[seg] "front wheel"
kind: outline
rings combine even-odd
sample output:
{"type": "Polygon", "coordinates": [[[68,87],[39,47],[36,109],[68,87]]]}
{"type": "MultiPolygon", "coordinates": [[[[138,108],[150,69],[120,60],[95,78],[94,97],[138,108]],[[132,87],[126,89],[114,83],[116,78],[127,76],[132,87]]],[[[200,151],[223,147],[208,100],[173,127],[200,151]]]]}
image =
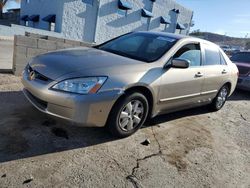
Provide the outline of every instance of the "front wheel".
{"type": "Polygon", "coordinates": [[[147,99],[143,94],[139,93],[136,92],[128,95],[118,101],[112,109],[110,113],[110,115],[108,119],[107,126],[109,130],[114,136],[122,138],[125,137],[129,136],[136,132],[143,124],[147,118],[148,112],[149,107],[147,99]]]}
{"type": "Polygon", "coordinates": [[[217,111],[221,109],[224,105],[228,97],[229,93],[229,89],[227,85],[224,85],[219,91],[217,95],[213,101],[210,106],[213,111],[217,111]]]}

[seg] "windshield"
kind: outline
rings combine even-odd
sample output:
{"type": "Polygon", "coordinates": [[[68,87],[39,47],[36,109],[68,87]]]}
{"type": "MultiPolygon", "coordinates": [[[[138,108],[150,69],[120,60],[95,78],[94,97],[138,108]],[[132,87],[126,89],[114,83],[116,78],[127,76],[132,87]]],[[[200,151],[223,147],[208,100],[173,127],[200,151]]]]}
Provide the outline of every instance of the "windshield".
{"type": "Polygon", "coordinates": [[[232,61],[239,62],[243,62],[250,63],[250,51],[249,53],[247,52],[241,52],[243,53],[238,53],[232,56],[231,59],[232,61]]]}
{"type": "Polygon", "coordinates": [[[97,46],[98,49],[110,52],[119,55],[123,56],[137,60],[148,62],[152,62],[157,60],[163,56],[172,46],[176,43],[177,39],[162,35],[158,35],[150,33],[130,33],[107,42],[101,45],[97,46]]]}

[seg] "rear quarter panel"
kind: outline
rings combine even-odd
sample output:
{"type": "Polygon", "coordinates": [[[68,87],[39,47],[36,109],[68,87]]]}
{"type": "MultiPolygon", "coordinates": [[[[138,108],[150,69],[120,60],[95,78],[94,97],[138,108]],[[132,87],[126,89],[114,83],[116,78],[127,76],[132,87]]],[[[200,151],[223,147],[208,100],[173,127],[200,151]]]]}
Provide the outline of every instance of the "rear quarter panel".
{"type": "Polygon", "coordinates": [[[221,48],[220,51],[222,54],[227,63],[227,65],[229,68],[230,74],[225,78],[224,82],[227,83],[225,82],[230,82],[231,84],[231,88],[229,96],[232,95],[236,87],[238,78],[238,74],[239,72],[237,66],[233,63],[232,62],[229,58],[224,52],[221,48]]]}

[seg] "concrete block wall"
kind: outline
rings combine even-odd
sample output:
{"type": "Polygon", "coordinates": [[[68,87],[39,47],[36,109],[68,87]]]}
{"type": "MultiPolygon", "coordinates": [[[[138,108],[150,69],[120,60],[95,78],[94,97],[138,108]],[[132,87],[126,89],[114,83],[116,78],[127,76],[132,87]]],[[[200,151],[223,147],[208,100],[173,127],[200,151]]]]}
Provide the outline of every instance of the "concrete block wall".
{"type": "Polygon", "coordinates": [[[34,33],[40,35],[52,36],[54,37],[61,38],[65,36],[61,33],[54,32],[40,29],[36,28],[28,27],[20,25],[12,24],[11,27],[14,31],[18,31],[23,33],[27,32],[34,33]]]}
{"type": "Polygon", "coordinates": [[[34,34],[50,36],[60,38],[64,37],[65,39],[65,36],[61,33],[54,32],[50,31],[28,27],[23,26],[19,25],[13,24],[10,26],[8,26],[0,25],[0,36],[8,36],[21,35],[25,35],[26,32],[34,33],[34,34]]]}
{"type": "Polygon", "coordinates": [[[14,37],[4,36],[0,36],[0,72],[10,72],[8,71],[12,70],[12,66],[13,52],[13,45],[14,37]]]}
{"type": "Polygon", "coordinates": [[[27,64],[29,60],[38,55],[46,53],[51,51],[63,49],[68,48],[83,46],[91,47],[94,44],[77,41],[71,40],[70,40],[48,36],[41,35],[29,33],[26,33],[25,36],[17,35],[14,38],[14,42],[13,63],[13,71],[15,75],[20,75],[27,64]]]}
{"type": "Polygon", "coordinates": [[[10,36],[19,35],[23,35],[24,33],[24,31],[22,30],[16,30],[9,26],[1,25],[0,26],[0,36],[10,36]]]}

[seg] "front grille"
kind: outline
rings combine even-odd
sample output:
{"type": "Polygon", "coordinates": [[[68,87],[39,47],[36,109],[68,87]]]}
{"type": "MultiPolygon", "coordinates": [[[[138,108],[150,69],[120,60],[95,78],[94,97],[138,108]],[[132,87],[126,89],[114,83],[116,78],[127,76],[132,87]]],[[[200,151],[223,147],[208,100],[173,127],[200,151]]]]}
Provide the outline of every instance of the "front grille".
{"type": "Polygon", "coordinates": [[[249,74],[250,70],[250,68],[241,66],[238,66],[239,74],[241,76],[247,76],[249,74]]]}
{"type": "Polygon", "coordinates": [[[35,79],[40,80],[45,82],[52,81],[52,80],[45,76],[41,74],[37,71],[32,69],[31,65],[30,67],[29,65],[27,71],[28,69],[28,73],[32,72],[33,70],[35,73],[35,79]]]}

